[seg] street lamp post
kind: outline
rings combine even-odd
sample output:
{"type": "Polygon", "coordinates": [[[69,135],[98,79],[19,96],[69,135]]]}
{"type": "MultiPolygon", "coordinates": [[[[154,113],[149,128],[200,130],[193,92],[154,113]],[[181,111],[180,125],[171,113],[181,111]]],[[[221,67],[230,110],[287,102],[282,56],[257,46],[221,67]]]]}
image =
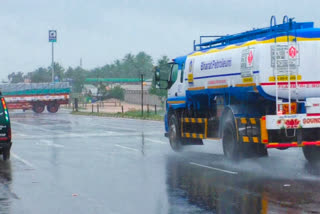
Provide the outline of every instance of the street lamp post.
{"type": "Polygon", "coordinates": [[[57,31],[55,30],[49,30],[49,42],[53,43],[52,44],[52,82],[54,82],[54,71],[55,73],[54,69],[55,71],[54,60],[54,43],[57,42],[57,31]]]}

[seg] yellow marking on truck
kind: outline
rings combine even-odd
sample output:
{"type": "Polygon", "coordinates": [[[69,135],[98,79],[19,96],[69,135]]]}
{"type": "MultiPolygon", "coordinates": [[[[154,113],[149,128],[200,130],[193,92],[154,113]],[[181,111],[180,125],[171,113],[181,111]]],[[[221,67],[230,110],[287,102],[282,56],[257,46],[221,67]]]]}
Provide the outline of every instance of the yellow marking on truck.
{"type": "Polygon", "coordinates": [[[188,81],[189,83],[193,82],[194,78],[193,77],[193,73],[189,73],[188,76],[188,81]]]}
{"type": "Polygon", "coordinates": [[[208,119],[204,118],[182,118],[181,120],[182,122],[191,123],[203,123],[208,119]]]}
{"type": "Polygon", "coordinates": [[[260,126],[261,140],[263,144],[267,144],[268,142],[268,133],[266,127],[266,118],[264,115],[260,120],[260,126]]]}
{"type": "Polygon", "coordinates": [[[252,83],[253,81],[253,77],[244,77],[243,79],[242,77],[242,82],[245,83],[252,83]]]}
{"type": "Polygon", "coordinates": [[[215,86],[209,86],[206,88],[211,89],[215,89],[224,88],[228,88],[228,85],[219,85],[215,86]]]}
{"type": "Polygon", "coordinates": [[[196,133],[192,133],[192,137],[195,138],[197,138],[197,134],[196,133]]]}
{"type": "Polygon", "coordinates": [[[199,134],[199,138],[203,139],[203,137],[204,139],[203,134],[199,134]]]}
{"type": "Polygon", "coordinates": [[[266,196],[265,197],[265,193],[262,193],[261,208],[260,214],[267,214],[268,212],[268,200],[266,196]]]}
{"type": "Polygon", "coordinates": [[[247,124],[247,119],[245,118],[241,118],[241,123],[243,124],[247,124]]]}
{"type": "Polygon", "coordinates": [[[190,138],[188,137],[190,137],[190,133],[185,133],[186,137],[190,138]]]}
{"type": "Polygon", "coordinates": [[[183,104],[187,101],[168,101],[169,104],[183,104]]]}
{"type": "Polygon", "coordinates": [[[191,87],[193,88],[188,88],[188,90],[193,91],[198,90],[202,90],[206,88],[204,87],[191,87]]]}
{"type": "Polygon", "coordinates": [[[237,84],[234,86],[239,87],[247,87],[256,86],[256,83],[245,83],[243,84],[237,84]]]}
{"type": "MultiPolygon", "coordinates": [[[[290,75],[290,81],[295,81],[297,78],[297,80],[301,80],[302,79],[301,75],[290,75]]],[[[288,81],[288,75],[284,75],[280,76],[277,76],[277,80],[280,81],[288,81]]],[[[270,76],[269,78],[269,82],[275,82],[275,76],[270,76]]]]}
{"type": "Polygon", "coordinates": [[[204,135],[206,139],[207,137],[208,123],[208,122],[207,118],[206,120],[205,118],[205,132],[204,135]]]}
{"type": "Polygon", "coordinates": [[[255,143],[259,143],[259,141],[258,137],[253,137],[253,142],[255,143]]]}
{"type": "Polygon", "coordinates": [[[249,142],[249,137],[247,136],[243,136],[243,142],[249,142]]]}
{"type": "Polygon", "coordinates": [[[250,123],[253,125],[257,124],[256,123],[256,119],[254,118],[250,118],[250,123]]]}

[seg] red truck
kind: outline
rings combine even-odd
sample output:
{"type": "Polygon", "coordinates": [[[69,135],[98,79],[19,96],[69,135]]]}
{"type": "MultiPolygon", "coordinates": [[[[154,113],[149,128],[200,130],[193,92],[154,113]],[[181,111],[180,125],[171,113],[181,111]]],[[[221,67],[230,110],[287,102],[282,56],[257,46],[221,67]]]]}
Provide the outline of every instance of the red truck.
{"type": "Polygon", "coordinates": [[[18,109],[27,110],[31,109],[37,113],[42,113],[46,107],[48,112],[53,113],[57,112],[61,104],[68,104],[69,101],[70,87],[68,82],[56,82],[54,83],[27,83],[5,84],[1,84],[0,89],[7,102],[8,109],[18,109]]]}

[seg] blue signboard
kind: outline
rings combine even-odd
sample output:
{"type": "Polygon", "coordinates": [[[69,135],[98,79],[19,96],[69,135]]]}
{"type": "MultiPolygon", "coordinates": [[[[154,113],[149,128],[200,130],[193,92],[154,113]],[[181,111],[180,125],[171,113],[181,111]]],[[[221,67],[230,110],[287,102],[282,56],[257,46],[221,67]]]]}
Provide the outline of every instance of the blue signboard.
{"type": "Polygon", "coordinates": [[[57,40],[57,31],[55,30],[49,30],[49,42],[56,42],[57,40]]]}

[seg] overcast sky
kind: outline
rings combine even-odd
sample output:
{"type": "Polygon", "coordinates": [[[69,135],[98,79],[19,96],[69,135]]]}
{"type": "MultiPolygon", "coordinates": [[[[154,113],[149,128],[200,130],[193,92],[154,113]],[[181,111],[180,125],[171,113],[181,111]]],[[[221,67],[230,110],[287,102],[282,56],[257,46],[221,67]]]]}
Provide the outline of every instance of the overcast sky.
{"type": "Polygon", "coordinates": [[[278,23],[282,21],[283,14],[296,18],[296,21],[314,21],[316,26],[320,26],[319,0],[306,1],[296,0],[270,0],[266,1],[252,0],[173,0],[161,0],[157,1],[147,0],[42,0],[0,0],[0,29],[1,33],[0,48],[0,80],[5,79],[9,73],[20,71],[26,73],[32,71],[41,66],[48,67],[51,62],[51,46],[48,40],[48,30],[55,28],[58,32],[58,41],[55,45],[55,60],[65,67],[78,66],[81,57],[83,61],[83,67],[89,69],[102,66],[122,57],[128,53],[136,54],[140,51],[144,51],[152,56],[155,60],[163,55],[167,55],[172,58],[191,52],[193,40],[202,35],[229,34],[256,28],[269,26],[270,15],[276,15],[278,23]]]}

